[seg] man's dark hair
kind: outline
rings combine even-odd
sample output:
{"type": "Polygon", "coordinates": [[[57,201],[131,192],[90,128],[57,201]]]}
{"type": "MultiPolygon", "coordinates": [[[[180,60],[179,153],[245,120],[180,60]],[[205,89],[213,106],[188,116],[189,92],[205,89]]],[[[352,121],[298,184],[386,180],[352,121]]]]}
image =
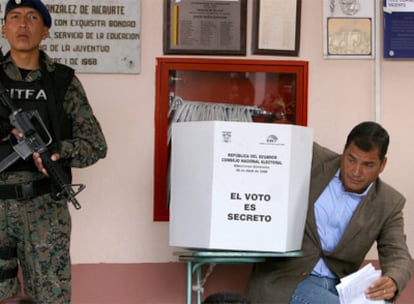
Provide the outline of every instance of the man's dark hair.
{"type": "Polygon", "coordinates": [[[224,292],[218,292],[211,295],[206,298],[202,303],[205,304],[251,304],[249,303],[251,302],[241,295],[237,293],[230,292],[226,292],[222,291],[224,292]]]}
{"type": "Polygon", "coordinates": [[[387,131],[379,124],[375,122],[367,121],[368,122],[363,122],[354,127],[349,134],[345,146],[345,150],[352,142],[360,149],[366,152],[372,151],[374,149],[378,147],[379,153],[379,158],[382,162],[384,159],[388,149],[389,141],[389,136],[387,131]]]}

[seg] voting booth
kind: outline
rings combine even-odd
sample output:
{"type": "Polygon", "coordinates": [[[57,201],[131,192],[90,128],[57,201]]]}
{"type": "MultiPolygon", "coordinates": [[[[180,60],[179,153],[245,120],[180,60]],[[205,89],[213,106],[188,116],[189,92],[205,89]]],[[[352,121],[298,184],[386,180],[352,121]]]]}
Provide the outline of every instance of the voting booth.
{"type": "Polygon", "coordinates": [[[178,122],[172,126],[171,162],[170,245],[178,247],[229,250],[281,252],[300,250],[303,236],[308,201],[313,139],[313,129],[295,125],[215,121],[178,122]]]}

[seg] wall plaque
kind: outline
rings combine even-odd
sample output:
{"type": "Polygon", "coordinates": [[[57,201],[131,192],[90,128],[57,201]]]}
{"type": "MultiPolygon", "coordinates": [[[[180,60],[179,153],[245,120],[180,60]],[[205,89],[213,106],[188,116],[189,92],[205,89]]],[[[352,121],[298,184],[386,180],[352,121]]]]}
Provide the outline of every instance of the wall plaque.
{"type": "Polygon", "coordinates": [[[407,0],[384,0],[384,58],[392,59],[393,58],[397,59],[408,58],[414,58],[414,2],[407,0]]]}
{"type": "Polygon", "coordinates": [[[246,55],[246,0],[195,0],[164,0],[164,54],[179,54],[242,55],[246,55]]]}
{"type": "MultiPolygon", "coordinates": [[[[121,0],[117,1],[105,0],[98,1],[94,0],[43,0],[52,15],[52,24],[49,37],[42,43],[41,48],[56,61],[70,66],[80,73],[121,73],[132,74],[140,72],[140,0],[121,0]]],[[[6,39],[0,39],[0,45],[4,53],[10,49],[6,39]]],[[[6,0],[0,0],[0,15],[3,22],[6,0]]]]}

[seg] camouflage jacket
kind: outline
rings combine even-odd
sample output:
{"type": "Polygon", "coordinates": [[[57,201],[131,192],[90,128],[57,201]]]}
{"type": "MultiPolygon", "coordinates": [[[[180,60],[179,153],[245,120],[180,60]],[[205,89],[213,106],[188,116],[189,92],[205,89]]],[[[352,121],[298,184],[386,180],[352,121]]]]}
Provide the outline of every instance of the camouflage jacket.
{"type": "MultiPolygon", "coordinates": [[[[106,157],[107,145],[101,127],[95,116],[89,103],[84,89],[78,78],[75,75],[64,97],[63,106],[64,110],[68,115],[72,122],[72,138],[64,140],[59,145],[61,159],[67,163],[72,167],[82,168],[94,164],[101,158],[106,157]]],[[[14,80],[23,80],[29,82],[41,79],[41,70],[36,70],[32,71],[23,79],[18,68],[14,63],[10,55],[8,54],[3,58],[2,67],[7,76],[14,80]]],[[[37,172],[3,172],[0,176],[0,183],[17,183],[40,178],[37,172]]],[[[55,65],[48,55],[44,54],[46,67],[49,72],[55,70],[55,65]]]]}

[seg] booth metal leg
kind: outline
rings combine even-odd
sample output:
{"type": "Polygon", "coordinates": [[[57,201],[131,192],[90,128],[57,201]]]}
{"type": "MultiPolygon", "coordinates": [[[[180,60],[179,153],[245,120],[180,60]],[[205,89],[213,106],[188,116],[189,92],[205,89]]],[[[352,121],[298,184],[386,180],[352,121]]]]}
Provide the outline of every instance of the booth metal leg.
{"type": "Polygon", "coordinates": [[[197,290],[197,304],[201,304],[202,294],[201,278],[201,274],[202,264],[198,264],[196,268],[196,272],[197,290]]]}
{"type": "Polygon", "coordinates": [[[192,304],[192,263],[191,261],[187,261],[187,295],[186,293],[187,300],[187,304],[192,304]]]}
{"type": "Polygon", "coordinates": [[[197,285],[196,296],[196,302],[197,304],[201,304],[202,300],[202,295],[203,291],[202,290],[201,281],[202,265],[205,263],[194,263],[194,266],[192,262],[193,261],[187,261],[187,290],[186,292],[187,304],[192,304],[193,281],[193,273],[195,273],[196,287],[197,285]]]}

